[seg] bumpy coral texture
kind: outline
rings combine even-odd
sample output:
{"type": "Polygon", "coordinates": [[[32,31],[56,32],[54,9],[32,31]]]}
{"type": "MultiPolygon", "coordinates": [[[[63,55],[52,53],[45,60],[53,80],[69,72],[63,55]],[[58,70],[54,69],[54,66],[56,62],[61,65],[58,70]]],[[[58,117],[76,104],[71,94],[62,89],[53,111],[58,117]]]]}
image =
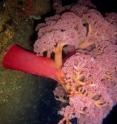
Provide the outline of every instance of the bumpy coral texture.
{"type": "Polygon", "coordinates": [[[77,4],[74,6],[72,6],[68,12],[63,12],[62,14],[58,14],[54,16],[46,18],[45,21],[45,23],[38,24],[37,28],[36,29],[38,32],[38,36],[37,40],[34,45],[34,51],[39,54],[42,55],[44,51],[48,51],[48,54],[51,54],[55,45],[61,42],[66,44],[67,45],[71,45],[75,46],[76,49],[80,47],[80,48],[84,48],[90,45],[99,41],[105,41],[107,40],[111,42],[111,41],[115,41],[117,33],[117,27],[116,29],[117,24],[112,24],[116,22],[114,21],[117,18],[112,16],[115,14],[107,15],[107,21],[97,10],[93,9],[89,9],[88,7],[80,5],[81,4],[77,4]],[[112,22],[113,19],[113,23],[109,23],[112,22]],[[84,43],[85,41],[85,45],[84,43]]]}
{"type": "Polygon", "coordinates": [[[91,4],[89,0],[86,1],[80,0],[77,4],[65,7],[57,8],[57,13],[55,16],[49,17],[45,19],[45,23],[38,24],[36,29],[38,32],[38,36],[37,40],[34,45],[34,50],[38,55],[43,55],[43,52],[47,51],[49,57],[54,50],[55,46],[62,43],[66,45],[74,46],[76,53],[70,57],[66,59],[66,60],[63,64],[61,69],[65,76],[63,80],[62,85],[57,86],[54,92],[56,99],[62,103],[68,104],[60,109],[59,114],[63,116],[63,119],[60,120],[59,124],[70,124],[71,122],[70,120],[74,117],[78,119],[78,124],[102,124],[104,118],[105,118],[112,108],[117,102],[117,96],[116,98],[117,92],[117,13],[107,13],[105,17],[98,12],[93,4],[91,4]]]}
{"type": "Polygon", "coordinates": [[[62,69],[65,74],[66,75],[64,80],[65,80],[66,85],[65,85],[68,92],[73,92],[70,94],[69,101],[69,106],[70,108],[68,113],[67,107],[61,110],[61,114],[63,114],[67,118],[71,119],[73,116],[78,117],[79,121],[79,124],[101,124],[103,119],[108,114],[114,104],[115,105],[117,102],[117,97],[116,99],[117,91],[117,77],[116,73],[117,73],[116,69],[117,59],[117,52],[116,54],[117,46],[115,45],[112,46],[106,49],[110,51],[111,49],[110,57],[112,61],[109,61],[109,58],[108,53],[105,49],[105,53],[102,54],[100,59],[99,57],[95,58],[93,56],[84,54],[85,53],[77,53],[68,59],[67,60],[64,64],[63,68],[62,69]],[[104,60],[103,56],[104,57],[106,58],[104,60]],[[115,46],[115,51],[114,49],[115,46]]]}

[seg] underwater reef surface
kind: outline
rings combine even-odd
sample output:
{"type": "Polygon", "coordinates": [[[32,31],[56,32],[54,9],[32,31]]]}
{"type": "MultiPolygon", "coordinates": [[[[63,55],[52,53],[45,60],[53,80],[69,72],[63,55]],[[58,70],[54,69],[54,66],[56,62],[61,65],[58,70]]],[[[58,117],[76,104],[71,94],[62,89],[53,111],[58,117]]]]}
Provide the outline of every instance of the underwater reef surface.
{"type": "Polygon", "coordinates": [[[88,0],[87,2],[84,0],[79,0],[77,4],[62,7],[60,1],[56,1],[55,7],[57,15],[51,17],[45,18],[45,22],[37,25],[36,30],[38,33],[38,37],[34,45],[34,52],[39,55],[43,56],[46,51],[46,56],[51,58],[52,54],[55,53],[55,61],[59,69],[61,69],[64,74],[64,78],[60,76],[59,84],[54,91],[55,98],[63,104],[67,104],[62,106],[60,111],[58,113],[63,116],[59,123],[60,124],[71,124],[71,120],[74,118],[78,118],[78,124],[102,124],[103,120],[109,113],[114,105],[116,105],[117,101],[116,94],[117,96],[117,13],[108,13],[104,16],[98,11],[97,11],[95,6],[88,0]],[[65,52],[66,56],[71,52],[72,54],[75,49],[76,52],[70,56],[63,60],[62,54],[65,52]],[[71,49],[69,46],[73,47],[74,49],[71,49]]]}

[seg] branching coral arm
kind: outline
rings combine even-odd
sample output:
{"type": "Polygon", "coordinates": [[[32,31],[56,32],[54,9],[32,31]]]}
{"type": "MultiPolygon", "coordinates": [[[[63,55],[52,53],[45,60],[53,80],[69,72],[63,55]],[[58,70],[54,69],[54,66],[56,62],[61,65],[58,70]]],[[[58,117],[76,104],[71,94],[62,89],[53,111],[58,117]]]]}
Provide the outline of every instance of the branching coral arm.
{"type": "Polygon", "coordinates": [[[65,44],[63,43],[58,43],[56,47],[54,48],[55,56],[55,62],[58,69],[62,69],[61,68],[63,62],[62,61],[62,51],[65,44]]]}
{"type": "Polygon", "coordinates": [[[57,44],[58,45],[54,48],[55,58],[56,68],[57,66],[58,72],[56,74],[58,81],[62,86],[64,83],[64,74],[61,70],[62,64],[63,64],[62,55],[62,51],[65,44],[64,43],[61,43],[57,44]]]}

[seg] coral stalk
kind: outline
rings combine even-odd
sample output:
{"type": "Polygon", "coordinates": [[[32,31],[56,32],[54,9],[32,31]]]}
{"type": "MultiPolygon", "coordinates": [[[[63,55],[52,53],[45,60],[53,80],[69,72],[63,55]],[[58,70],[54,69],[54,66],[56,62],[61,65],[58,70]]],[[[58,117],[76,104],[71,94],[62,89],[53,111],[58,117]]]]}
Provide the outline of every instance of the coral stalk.
{"type": "Polygon", "coordinates": [[[30,73],[38,76],[42,76],[54,79],[55,80],[57,80],[57,76],[56,76],[58,69],[57,70],[56,65],[54,61],[46,57],[38,56],[37,56],[33,53],[30,52],[22,48],[17,45],[12,45],[6,53],[3,59],[3,66],[6,68],[13,69],[21,71],[28,73],[30,73]]]}

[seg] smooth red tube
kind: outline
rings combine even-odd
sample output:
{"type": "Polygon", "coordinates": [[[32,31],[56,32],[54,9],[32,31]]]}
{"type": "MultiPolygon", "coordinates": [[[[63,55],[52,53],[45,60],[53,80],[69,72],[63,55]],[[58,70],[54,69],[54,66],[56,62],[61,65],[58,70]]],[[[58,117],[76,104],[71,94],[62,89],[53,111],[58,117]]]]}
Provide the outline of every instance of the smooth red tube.
{"type": "Polygon", "coordinates": [[[12,45],[9,49],[5,55],[3,59],[3,66],[6,68],[8,68],[17,70],[32,74],[40,76],[42,76],[54,79],[55,80],[57,80],[56,73],[57,75],[57,71],[56,66],[54,61],[46,57],[36,56],[35,54],[28,51],[22,48],[17,45],[12,45]]]}

